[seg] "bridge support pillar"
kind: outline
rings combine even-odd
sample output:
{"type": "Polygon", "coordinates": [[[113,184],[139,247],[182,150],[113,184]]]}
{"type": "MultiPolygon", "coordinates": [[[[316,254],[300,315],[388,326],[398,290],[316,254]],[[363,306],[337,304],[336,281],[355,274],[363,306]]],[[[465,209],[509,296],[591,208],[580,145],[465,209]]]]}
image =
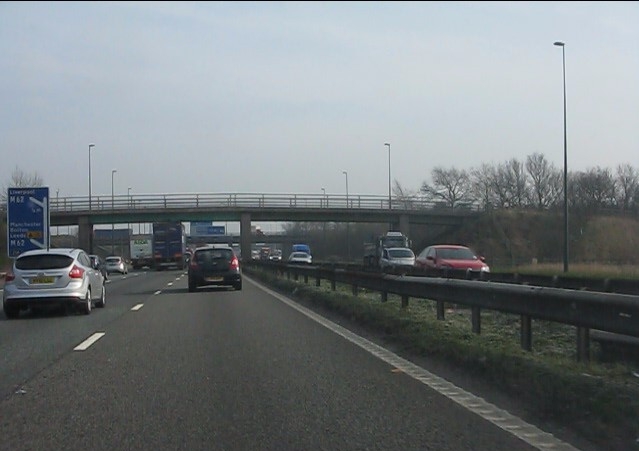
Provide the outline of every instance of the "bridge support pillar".
{"type": "Polygon", "coordinates": [[[93,252],[92,245],[93,247],[93,227],[90,221],[88,216],[80,216],[78,219],[78,243],[79,247],[87,252],[87,253],[92,254],[93,252]]]}
{"type": "Polygon", "coordinates": [[[240,245],[242,260],[244,262],[248,262],[252,259],[251,252],[252,237],[251,230],[251,217],[250,213],[242,213],[240,220],[240,245]]]}
{"type": "Polygon", "coordinates": [[[404,235],[410,237],[410,220],[408,216],[409,215],[400,215],[399,218],[399,231],[404,235]]]}

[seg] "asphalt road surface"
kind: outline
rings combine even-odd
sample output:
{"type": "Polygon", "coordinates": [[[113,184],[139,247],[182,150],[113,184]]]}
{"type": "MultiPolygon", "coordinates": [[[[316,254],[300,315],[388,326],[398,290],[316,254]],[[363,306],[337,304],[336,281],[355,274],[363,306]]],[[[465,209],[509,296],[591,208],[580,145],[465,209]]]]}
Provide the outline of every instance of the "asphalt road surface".
{"type": "Polygon", "coordinates": [[[245,277],[242,291],[220,288],[204,288],[189,294],[183,271],[139,271],[123,276],[113,275],[107,285],[107,303],[105,309],[94,309],[90,315],[26,312],[18,320],[8,320],[0,313],[0,450],[345,450],[530,451],[534,450],[573,451],[578,449],[461,389],[373,343],[313,313],[245,277]]]}

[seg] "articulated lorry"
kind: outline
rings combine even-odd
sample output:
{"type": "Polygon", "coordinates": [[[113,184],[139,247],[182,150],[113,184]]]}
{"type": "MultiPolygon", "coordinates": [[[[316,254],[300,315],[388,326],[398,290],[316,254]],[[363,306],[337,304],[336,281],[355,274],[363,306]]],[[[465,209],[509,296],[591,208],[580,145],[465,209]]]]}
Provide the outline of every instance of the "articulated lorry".
{"type": "Polygon", "coordinates": [[[368,243],[364,243],[364,254],[363,258],[365,266],[380,268],[380,260],[384,248],[410,248],[412,244],[410,239],[408,237],[397,231],[390,231],[374,239],[374,241],[368,243]]]}
{"type": "Polygon", "coordinates": [[[171,268],[184,269],[186,264],[185,256],[186,250],[186,234],[184,224],[177,222],[159,222],[153,224],[153,240],[152,244],[153,252],[153,266],[155,270],[161,270],[171,268]]]}

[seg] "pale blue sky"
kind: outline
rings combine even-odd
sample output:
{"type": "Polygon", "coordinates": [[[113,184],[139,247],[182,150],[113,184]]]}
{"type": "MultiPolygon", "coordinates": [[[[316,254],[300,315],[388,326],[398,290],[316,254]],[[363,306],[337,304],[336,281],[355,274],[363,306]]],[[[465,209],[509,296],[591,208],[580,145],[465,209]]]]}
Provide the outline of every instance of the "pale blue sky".
{"type": "Polygon", "coordinates": [[[5,186],[16,166],[29,173],[38,172],[52,191],[64,196],[88,195],[88,145],[92,142],[92,194],[111,193],[111,169],[117,169],[114,186],[116,194],[137,193],[254,192],[287,193],[344,194],[346,169],[350,193],[386,195],[388,188],[388,152],[384,142],[391,143],[391,174],[405,189],[418,190],[435,166],[469,169],[485,163],[498,163],[540,152],[558,167],[563,167],[563,113],[562,52],[552,42],[565,41],[566,59],[569,170],[580,170],[629,163],[639,169],[639,2],[195,2],[1,2],[0,7],[0,180],[5,186]]]}

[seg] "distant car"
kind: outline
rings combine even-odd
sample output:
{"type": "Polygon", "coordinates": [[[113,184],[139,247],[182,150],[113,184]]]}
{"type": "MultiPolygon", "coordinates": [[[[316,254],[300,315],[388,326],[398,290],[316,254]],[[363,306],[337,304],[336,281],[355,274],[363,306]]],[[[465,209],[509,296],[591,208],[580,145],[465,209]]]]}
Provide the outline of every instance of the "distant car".
{"type": "Polygon", "coordinates": [[[269,257],[270,261],[275,261],[277,262],[282,261],[282,254],[281,250],[274,250],[270,255],[269,257]]]}
{"type": "Polygon", "coordinates": [[[236,290],[242,290],[242,276],[239,259],[231,246],[214,245],[204,247],[196,248],[193,252],[188,265],[188,289],[190,293],[196,291],[198,287],[215,285],[220,286],[226,285],[231,286],[236,290]]]}
{"type": "Polygon", "coordinates": [[[474,251],[465,246],[459,245],[443,245],[432,245],[427,247],[417,255],[415,262],[416,267],[424,269],[433,269],[438,270],[442,269],[465,270],[490,272],[490,269],[483,256],[477,256],[474,251]]]}
{"type": "Polygon", "coordinates": [[[293,252],[289,255],[288,259],[288,263],[295,263],[312,264],[312,259],[311,255],[305,252],[293,252]]]}
{"type": "Polygon", "coordinates": [[[70,306],[78,309],[86,314],[90,314],[93,306],[104,307],[106,300],[106,293],[103,276],[100,272],[91,262],[89,255],[81,249],[64,248],[48,249],[42,249],[27,251],[19,255],[15,260],[10,270],[5,277],[5,284],[3,294],[3,309],[7,318],[11,319],[19,317],[20,311],[32,307],[70,306]]]}
{"type": "Polygon", "coordinates": [[[107,272],[105,263],[101,260],[99,256],[94,254],[90,254],[92,255],[89,255],[91,262],[94,268],[99,269],[102,274],[105,280],[108,280],[108,272],[107,272]]]}
{"type": "Polygon", "coordinates": [[[380,260],[380,265],[382,269],[409,269],[415,267],[415,255],[411,249],[401,247],[399,248],[384,248],[380,260]]]}
{"type": "Polygon", "coordinates": [[[122,274],[128,274],[128,266],[126,262],[123,257],[117,256],[110,256],[105,258],[105,264],[106,270],[108,274],[115,272],[122,274]]]}

